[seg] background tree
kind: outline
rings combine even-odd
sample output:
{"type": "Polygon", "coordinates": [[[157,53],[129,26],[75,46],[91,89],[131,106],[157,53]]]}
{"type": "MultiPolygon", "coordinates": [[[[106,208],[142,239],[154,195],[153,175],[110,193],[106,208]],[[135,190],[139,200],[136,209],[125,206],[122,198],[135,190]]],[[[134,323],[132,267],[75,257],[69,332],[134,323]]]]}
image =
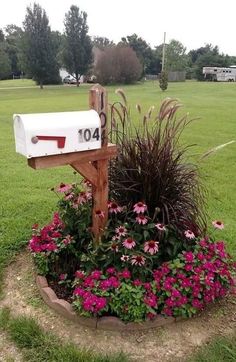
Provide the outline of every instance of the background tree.
{"type": "Polygon", "coordinates": [[[122,83],[129,84],[134,82],[138,80],[142,72],[142,66],[135,52],[130,47],[126,46],[119,45],[119,46],[110,47],[105,49],[100,56],[96,64],[95,70],[95,74],[99,82],[103,84],[114,83],[122,83]]]}
{"type": "Polygon", "coordinates": [[[142,65],[143,69],[143,75],[148,73],[149,68],[151,63],[153,60],[153,53],[151,48],[147,42],[136,34],[132,34],[132,35],[124,37],[121,39],[121,43],[124,45],[131,47],[135,52],[142,65]]]}
{"type": "Polygon", "coordinates": [[[166,47],[166,63],[165,61],[167,71],[184,71],[187,65],[187,60],[186,49],[182,43],[177,40],[173,39],[172,39],[166,47]]]}
{"type": "Polygon", "coordinates": [[[110,47],[115,45],[114,42],[105,37],[102,37],[97,36],[93,37],[92,41],[92,45],[95,47],[101,49],[99,50],[104,50],[105,48],[110,47]]]}
{"type": "Polygon", "coordinates": [[[64,23],[65,27],[64,38],[64,47],[62,56],[64,65],[66,69],[70,74],[74,74],[77,81],[77,85],[79,84],[79,80],[81,75],[86,75],[92,63],[93,58],[92,49],[92,43],[88,33],[87,16],[86,12],[80,11],[77,6],[72,5],[68,13],[66,13],[64,23]]]}
{"type": "Polygon", "coordinates": [[[5,32],[6,44],[7,48],[6,49],[11,65],[11,71],[12,75],[19,76],[20,76],[22,70],[21,63],[21,45],[23,33],[23,30],[19,27],[13,24],[10,24],[5,27],[5,32]]]}
{"type": "Polygon", "coordinates": [[[168,87],[168,72],[166,70],[162,70],[160,76],[159,81],[159,85],[162,91],[165,91],[168,87]]]}
{"type": "Polygon", "coordinates": [[[4,34],[1,28],[0,30],[0,80],[3,79],[5,79],[10,76],[11,73],[10,60],[7,53],[7,47],[4,34]]]}
{"type": "Polygon", "coordinates": [[[46,13],[38,4],[34,3],[31,7],[27,7],[25,19],[23,24],[24,26],[24,35],[22,44],[23,48],[24,62],[27,71],[32,75],[34,80],[43,88],[43,84],[54,83],[58,83],[61,81],[59,75],[59,67],[56,58],[56,54],[51,31],[46,13]]]}

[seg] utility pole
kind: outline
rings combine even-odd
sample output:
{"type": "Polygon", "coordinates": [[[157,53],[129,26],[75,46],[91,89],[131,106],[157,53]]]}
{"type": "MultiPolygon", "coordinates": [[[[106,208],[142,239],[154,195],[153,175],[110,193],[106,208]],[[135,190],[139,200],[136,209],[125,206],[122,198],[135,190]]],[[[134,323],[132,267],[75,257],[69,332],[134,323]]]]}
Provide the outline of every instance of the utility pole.
{"type": "Polygon", "coordinates": [[[166,32],[164,32],[164,40],[163,44],[162,57],[162,71],[164,71],[165,61],[165,47],[166,43],[165,45],[166,39],[166,32]]]}

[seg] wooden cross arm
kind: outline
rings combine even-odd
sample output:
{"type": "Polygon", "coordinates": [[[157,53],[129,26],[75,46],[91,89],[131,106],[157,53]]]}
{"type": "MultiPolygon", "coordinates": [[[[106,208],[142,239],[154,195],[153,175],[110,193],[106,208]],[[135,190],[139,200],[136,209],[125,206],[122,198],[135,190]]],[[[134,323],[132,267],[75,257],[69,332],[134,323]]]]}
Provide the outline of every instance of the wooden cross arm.
{"type": "Polygon", "coordinates": [[[32,158],[28,159],[28,165],[34,169],[41,169],[61,166],[66,165],[72,165],[72,168],[74,163],[78,164],[79,163],[92,162],[100,160],[114,158],[117,154],[117,146],[113,144],[108,144],[108,146],[100,149],[84,151],[70,153],[64,154],[52,155],[32,158]]]}

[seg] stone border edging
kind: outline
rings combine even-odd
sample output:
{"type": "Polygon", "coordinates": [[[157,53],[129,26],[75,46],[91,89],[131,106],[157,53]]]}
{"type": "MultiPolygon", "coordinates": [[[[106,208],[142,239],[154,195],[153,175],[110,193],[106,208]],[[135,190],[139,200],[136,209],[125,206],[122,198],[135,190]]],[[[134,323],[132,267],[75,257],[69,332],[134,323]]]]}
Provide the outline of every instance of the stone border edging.
{"type": "Polygon", "coordinates": [[[93,317],[89,318],[77,315],[70,303],[62,299],[59,299],[53,290],[48,285],[47,279],[43,276],[37,275],[36,278],[36,283],[39,289],[40,294],[47,305],[54,310],[66,318],[86,327],[91,327],[96,329],[105,330],[132,331],[143,330],[160,327],[166,325],[170,324],[183,319],[182,317],[178,318],[170,317],[165,317],[160,315],[156,316],[154,320],[146,321],[140,323],[136,322],[131,322],[125,323],[118,318],[110,316],[98,317],[93,317]]]}
{"type": "MultiPolygon", "coordinates": [[[[72,305],[65,300],[58,298],[53,289],[48,286],[47,280],[44,276],[36,275],[36,283],[39,289],[40,294],[47,305],[61,315],[70,320],[84,326],[102,330],[121,331],[130,331],[145,330],[159,327],[186,319],[183,317],[165,317],[161,315],[157,315],[154,320],[146,321],[140,323],[136,322],[131,322],[125,323],[121,321],[118,317],[107,316],[101,317],[91,317],[91,318],[80,316],[74,311],[72,305]]],[[[234,284],[231,288],[230,293],[231,294],[236,296],[236,278],[234,278],[234,284]]]]}

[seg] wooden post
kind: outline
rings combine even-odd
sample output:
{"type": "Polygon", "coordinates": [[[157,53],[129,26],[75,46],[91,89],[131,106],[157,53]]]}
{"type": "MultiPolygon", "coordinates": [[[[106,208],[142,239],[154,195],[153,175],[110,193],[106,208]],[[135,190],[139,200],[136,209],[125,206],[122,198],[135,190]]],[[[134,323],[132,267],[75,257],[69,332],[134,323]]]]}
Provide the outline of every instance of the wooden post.
{"type": "Polygon", "coordinates": [[[91,89],[89,95],[89,103],[90,107],[98,112],[101,122],[101,138],[102,144],[101,149],[83,151],[70,153],[36,157],[28,159],[28,165],[35,169],[40,169],[65,165],[69,165],[91,182],[92,186],[93,205],[92,216],[92,229],[96,243],[98,243],[107,222],[108,216],[108,163],[109,159],[116,156],[117,152],[116,145],[108,144],[107,113],[108,102],[107,101],[107,94],[105,89],[99,85],[94,85],[91,89]],[[96,211],[101,211],[104,213],[104,217],[98,216],[96,211]]]}
{"type": "MultiPolygon", "coordinates": [[[[93,184],[92,186],[93,202],[93,213],[92,217],[93,223],[93,233],[94,233],[96,242],[98,242],[107,222],[108,216],[108,158],[102,160],[98,160],[93,162],[93,166],[97,169],[97,185],[93,184]],[[104,212],[104,218],[100,218],[97,216],[96,211],[100,211],[104,212]]],[[[89,100],[89,106],[98,112],[101,122],[101,133],[102,149],[107,148],[108,142],[107,115],[108,102],[107,101],[107,92],[101,85],[97,84],[92,87],[90,91],[89,100]]]]}

